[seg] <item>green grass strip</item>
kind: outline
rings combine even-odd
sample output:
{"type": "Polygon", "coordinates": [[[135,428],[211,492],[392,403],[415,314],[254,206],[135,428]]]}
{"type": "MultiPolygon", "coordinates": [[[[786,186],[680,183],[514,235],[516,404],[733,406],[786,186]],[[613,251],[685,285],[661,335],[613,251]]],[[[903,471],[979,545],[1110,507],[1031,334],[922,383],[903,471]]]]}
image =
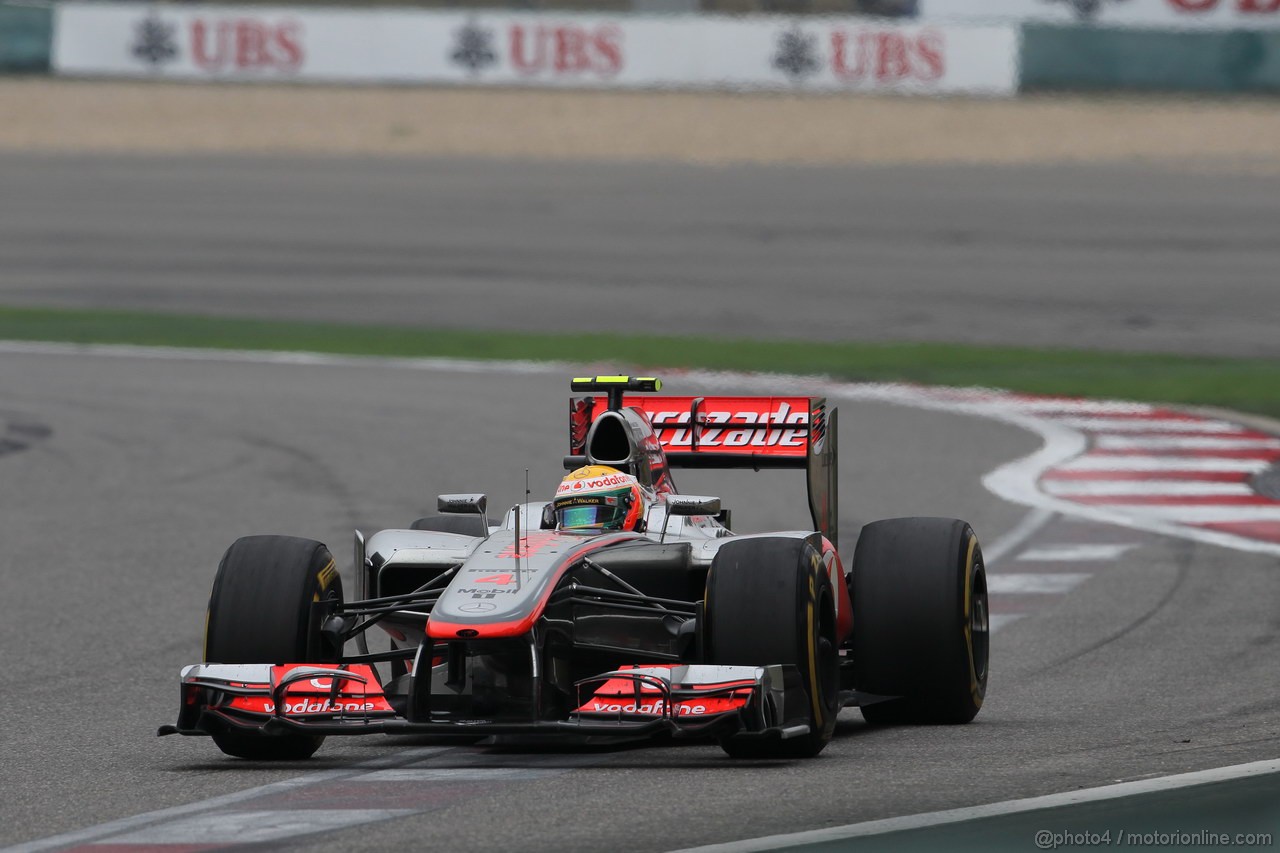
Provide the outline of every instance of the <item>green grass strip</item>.
{"type": "Polygon", "coordinates": [[[725,338],[590,334],[541,334],[425,329],[94,310],[0,307],[0,339],[11,340],[312,352],[353,355],[561,361],[602,360],[658,372],[663,368],[695,368],[813,374],[854,381],[898,381],[943,385],[992,387],[1024,392],[1216,406],[1280,417],[1280,359],[1251,359],[940,344],[761,341],[725,338]]]}

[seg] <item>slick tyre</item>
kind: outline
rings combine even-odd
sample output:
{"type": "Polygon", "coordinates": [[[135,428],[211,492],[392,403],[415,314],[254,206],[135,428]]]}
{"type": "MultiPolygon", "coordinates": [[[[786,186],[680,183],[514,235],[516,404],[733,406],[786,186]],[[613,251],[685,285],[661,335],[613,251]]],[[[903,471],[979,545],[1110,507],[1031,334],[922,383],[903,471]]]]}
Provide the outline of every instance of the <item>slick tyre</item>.
{"type": "Polygon", "coordinates": [[[721,740],[721,747],[733,758],[805,758],[817,755],[828,743],[834,731],[838,710],[838,661],[834,591],[818,551],[805,539],[779,538],[744,539],[725,543],[719,550],[707,579],[705,611],[709,663],[728,665],[792,664],[799,671],[807,699],[808,735],[783,739],[731,736],[721,740]]]}
{"type": "Polygon", "coordinates": [[[981,549],[974,531],[964,521],[942,518],[902,518],[873,522],[862,529],[851,569],[854,624],[852,647],[856,688],[861,692],[900,698],[864,705],[860,710],[870,724],[954,724],[970,722],[981,708],[988,683],[989,639],[987,584],[981,549]]]}
{"type": "MultiPolygon", "coordinates": [[[[342,650],[330,648],[320,633],[321,609],[313,605],[323,601],[343,602],[341,580],[327,546],[312,540],[283,536],[265,535],[240,538],[223,555],[211,594],[207,616],[204,660],[211,663],[336,663],[342,650]]],[[[323,737],[302,734],[268,735],[229,727],[212,737],[223,752],[236,757],[259,760],[295,760],[309,758],[323,742],[323,737]]]]}

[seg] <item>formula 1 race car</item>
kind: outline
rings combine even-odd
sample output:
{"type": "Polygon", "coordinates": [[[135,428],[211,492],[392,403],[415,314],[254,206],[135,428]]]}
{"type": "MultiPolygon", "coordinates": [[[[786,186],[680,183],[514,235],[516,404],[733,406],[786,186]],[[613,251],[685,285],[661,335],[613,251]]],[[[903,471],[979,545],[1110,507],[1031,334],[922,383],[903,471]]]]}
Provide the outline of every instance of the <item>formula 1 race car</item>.
{"type": "Polygon", "coordinates": [[[599,376],[573,380],[570,414],[569,474],[552,500],[517,504],[498,524],[488,518],[484,494],[440,495],[437,515],[355,540],[355,601],[346,601],[334,559],[320,542],[285,536],[250,536],[234,542],[222,558],[207,609],[204,662],[182,670],[179,720],[158,734],[209,735],[226,754],[251,759],[299,759],[312,755],[326,736],[369,733],[642,737],[658,733],[715,739],[734,757],[809,757],[831,739],[840,707],[856,704],[870,723],[970,721],[980,709],[986,688],[989,644],[986,581],[979,541],[965,521],[901,517],[864,526],[848,571],[837,552],[837,413],[818,397],[648,396],[662,387],[658,379],[599,376]],[[807,475],[812,530],[738,535],[718,497],[678,494],[672,468],[803,469],[807,475]],[[376,626],[389,637],[388,651],[371,651],[365,634],[376,626]]]}

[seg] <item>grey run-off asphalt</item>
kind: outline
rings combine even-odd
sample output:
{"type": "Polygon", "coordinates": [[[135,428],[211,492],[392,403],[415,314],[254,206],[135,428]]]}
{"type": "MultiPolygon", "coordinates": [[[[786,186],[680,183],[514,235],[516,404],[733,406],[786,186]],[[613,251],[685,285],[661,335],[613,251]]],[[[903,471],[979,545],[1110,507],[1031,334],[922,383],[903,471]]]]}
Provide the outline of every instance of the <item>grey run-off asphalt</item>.
{"type": "Polygon", "coordinates": [[[536,163],[473,160],[1,153],[0,250],[0,304],[103,307],[496,330],[659,332],[784,339],[944,341],[1264,356],[1280,355],[1280,247],[1272,227],[1280,218],[1280,176],[1197,173],[1119,165],[818,167],[536,163]]]}

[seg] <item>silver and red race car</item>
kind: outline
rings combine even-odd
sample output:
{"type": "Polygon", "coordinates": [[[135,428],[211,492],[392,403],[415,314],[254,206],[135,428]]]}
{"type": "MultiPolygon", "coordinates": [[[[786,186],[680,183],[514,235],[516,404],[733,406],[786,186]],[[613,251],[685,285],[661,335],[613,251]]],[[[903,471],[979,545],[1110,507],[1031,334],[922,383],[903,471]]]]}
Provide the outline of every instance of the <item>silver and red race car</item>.
{"type": "Polygon", "coordinates": [[[159,734],[209,735],[226,754],[251,759],[296,759],[311,756],[326,736],[373,733],[640,737],[656,734],[713,738],[733,757],[806,757],[816,755],[831,738],[840,708],[856,704],[870,723],[970,721],[984,702],[989,651],[986,579],[978,538],[964,521],[938,518],[894,518],[863,526],[849,569],[837,553],[837,413],[823,399],[800,396],[660,396],[658,379],[600,376],[572,380],[570,448],[564,467],[603,466],[635,479],[646,498],[627,529],[569,527],[552,501],[526,502],[509,510],[499,524],[488,518],[483,494],[440,495],[437,515],[355,540],[355,600],[346,600],[334,559],[320,542],[283,535],[240,538],[224,553],[206,613],[205,661],[182,670],[179,721],[159,734]],[[673,483],[672,468],[798,469],[806,472],[813,530],[735,534],[719,497],[680,494],[673,483]],[[389,638],[386,651],[370,651],[366,633],[376,627],[389,638]]]}

